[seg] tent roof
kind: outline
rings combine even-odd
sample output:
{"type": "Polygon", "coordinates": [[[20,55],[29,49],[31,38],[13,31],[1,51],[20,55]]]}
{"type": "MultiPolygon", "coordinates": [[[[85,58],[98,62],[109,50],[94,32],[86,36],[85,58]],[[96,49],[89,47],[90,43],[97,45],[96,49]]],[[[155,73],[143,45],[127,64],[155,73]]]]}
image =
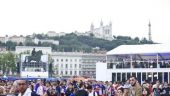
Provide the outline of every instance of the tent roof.
{"type": "Polygon", "coordinates": [[[107,55],[116,55],[131,54],[150,54],[165,53],[170,53],[170,44],[146,44],[142,45],[121,45],[107,52],[107,55]]]}

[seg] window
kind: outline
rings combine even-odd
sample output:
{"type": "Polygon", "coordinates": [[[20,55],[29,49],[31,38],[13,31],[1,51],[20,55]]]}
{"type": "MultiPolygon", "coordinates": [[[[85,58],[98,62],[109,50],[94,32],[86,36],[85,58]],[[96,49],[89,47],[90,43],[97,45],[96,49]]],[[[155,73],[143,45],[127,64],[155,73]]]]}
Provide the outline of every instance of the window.
{"type": "Polygon", "coordinates": [[[77,64],[75,64],[75,68],[77,68],[77,64]]]}
{"type": "Polygon", "coordinates": [[[61,68],[63,68],[63,64],[61,64],[61,68]]]}
{"type": "Polygon", "coordinates": [[[70,75],[72,75],[72,71],[70,71],[70,75]]]}
{"type": "Polygon", "coordinates": [[[79,68],[81,68],[81,64],[79,64],[79,68]]]}
{"type": "Polygon", "coordinates": [[[72,64],[70,64],[70,68],[72,68],[72,64]]]}
{"type": "Polygon", "coordinates": [[[66,63],[65,68],[68,68],[68,64],[67,65],[66,63]]]}
{"type": "Polygon", "coordinates": [[[61,62],[63,62],[63,59],[61,59],[61,62]]]}
{"type": "Polygon", "coordinates": [[[72,62],[72,59],[70,59],[70,62],[72,62]]]}
{"type": "Polygon", "coordinates": [[[75,62],[77,62],[77,59],[75,59],[75,62]]]}
{"type": "Polygon", "coordinates": [[[60,60],[56,59],[57,62],[60,60]]]}
{"type": "Polygon", "coordinates": [[[79,75],[81,75],[81,71],[79,71],[79,75]]]}
{"type": "Polygon", "coordinates": [[[66,76],[68,74],[66,70],[65,73],[66,76]]]}
{"type": "Polygon", "coordinates": [[[74,75],[77,75],[77,71],[76,72],[75,70],[74,75]]]}
{"type": "Polygon", "coordinates": [[[64,60],[67,62],[68,62],[68,59],[64,60]]]}

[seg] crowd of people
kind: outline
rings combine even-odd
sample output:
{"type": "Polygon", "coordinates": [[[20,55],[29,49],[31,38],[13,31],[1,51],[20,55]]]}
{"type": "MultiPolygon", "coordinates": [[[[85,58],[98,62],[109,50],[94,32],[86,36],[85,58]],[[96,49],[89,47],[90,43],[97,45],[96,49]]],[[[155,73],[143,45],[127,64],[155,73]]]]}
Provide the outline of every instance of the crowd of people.
{"type": "Polygon", "coordinates": [[[154,84],[146,82],[145,80],[141,85],[134,76],[132,76],[125,82],[111,82],[105,81],[107,82],[97,81],[85,81],[79,80],[81,81],[76,81],[71,79],[59,81],[47,81],[39,79],[38,79],[35,81],[28,81],[24,79],[21,79],[13,81],[5,81],[1,80],[0,91],[0,96],[170,96],[170,86],[167,82],[161,83],[160,83],[158,79],[154,84]]]}

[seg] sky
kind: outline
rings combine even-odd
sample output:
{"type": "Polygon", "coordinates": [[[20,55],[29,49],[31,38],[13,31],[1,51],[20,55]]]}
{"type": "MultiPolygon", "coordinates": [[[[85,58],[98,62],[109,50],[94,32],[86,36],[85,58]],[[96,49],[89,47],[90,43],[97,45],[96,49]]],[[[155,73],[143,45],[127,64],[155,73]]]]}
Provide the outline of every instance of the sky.
{"type": "Polygon", "coordinates": [[[144,38],[144,37],[148,39],[148,26],[149,20],[151,23],[151,28],[152,40],[159,43],[170,43],[170,4],[170,0],[0,0],[0,37],[7,35],[11,36],[14,35],[30,35],[34,33],[47,33],[48,31],[63,32],[68,33],[76,31],[81,32],[85,32],[90,30],[91,23],[93,23],[95,28],[99,27],[101,19],[105,25],[110,23],[108,22],[112,22],[112,34],[116,36],[120,35],[125,36],[130,36],[133,38],[135,37],[144,38]]]}

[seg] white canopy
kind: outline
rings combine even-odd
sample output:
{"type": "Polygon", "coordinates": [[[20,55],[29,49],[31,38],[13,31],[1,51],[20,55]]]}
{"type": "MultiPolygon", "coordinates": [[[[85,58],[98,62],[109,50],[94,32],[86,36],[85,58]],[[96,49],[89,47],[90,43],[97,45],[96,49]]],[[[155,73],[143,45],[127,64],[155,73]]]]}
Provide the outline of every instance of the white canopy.
{"type": "Polygon", "coordinates": [[[170,44],[146,44],[142,45],[121,45],[115,48],[110,51],[107,52],[107,55],[119,55],[123,54],[121,55],[126,54],[143,54],[158,53],[170,53],[170,44]]]}

